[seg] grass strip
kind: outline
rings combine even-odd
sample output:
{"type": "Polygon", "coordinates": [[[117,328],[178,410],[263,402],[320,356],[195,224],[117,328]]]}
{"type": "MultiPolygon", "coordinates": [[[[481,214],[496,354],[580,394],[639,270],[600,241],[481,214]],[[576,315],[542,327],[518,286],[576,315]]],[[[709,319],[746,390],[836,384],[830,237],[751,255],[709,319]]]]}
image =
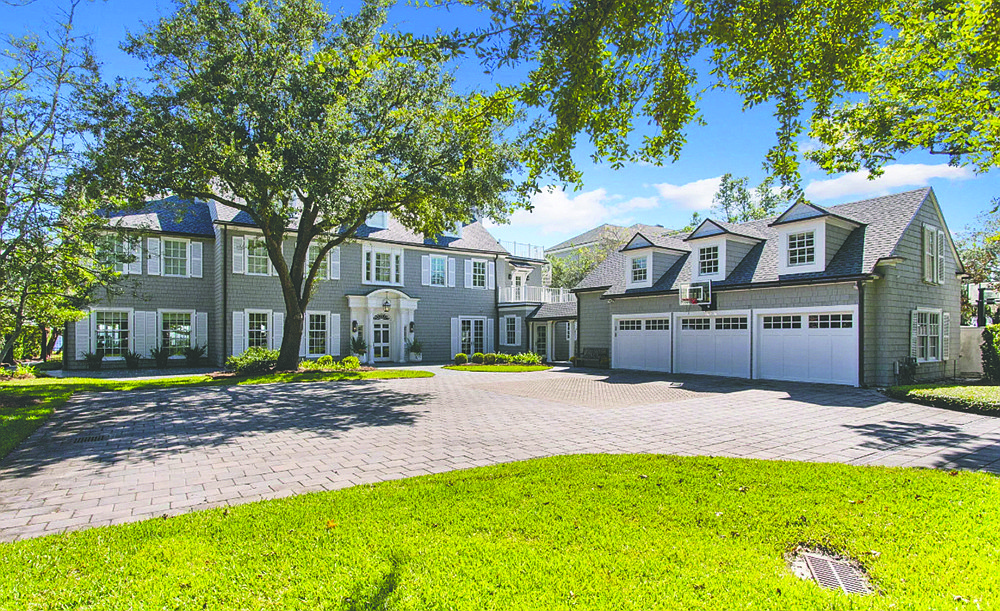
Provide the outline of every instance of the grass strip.
{"type": "Polygon", "coordinates": [[[0,545],[0,605],[8,609],[492,609],[988,609],[1000,599],[1000,505],[1000,478],[982,473],[736,459],[634,455],[593,455],[549,458],[362,486],[0,545]],[[857,558],[881,594],[863,597],[832,592],[790,575],[783,556],[800,544],[822,546],[857,558]]]}
{"type": "Polygon", "coordinates": [[[464,364],[466,365],[449,365],[442,367],[445,369],[460,371],[491,372],[526,372],[541,371],[551,369],[551,366],[541,365],[513,365],[515,364],[493,365],[464,364]]]}
{"type": "Polygon", "coordinates": [[[1000,386],[968,384],[936,384],[927,384],[891,387],[885,392],[891,397],[904,400],[947,409],[987,415],[1000,416],[1000,386]]]}
{"type": "Polygon", "coordinates": [[[433,372],[408,369],[377,369],[372,371],[310,371],[270,373],[246,377],[216,378],[206,375],[195,375],[139,380],[111,380],[96,378],[42,378],[11,380],[0,382],[0,458],[6,456],[16,445],[29,436],[57,409],[62,405],[76,392],[101,392],[143,390],[166,388],[302,382],[327,382],[382,379],[433,377],[433,372]]]}

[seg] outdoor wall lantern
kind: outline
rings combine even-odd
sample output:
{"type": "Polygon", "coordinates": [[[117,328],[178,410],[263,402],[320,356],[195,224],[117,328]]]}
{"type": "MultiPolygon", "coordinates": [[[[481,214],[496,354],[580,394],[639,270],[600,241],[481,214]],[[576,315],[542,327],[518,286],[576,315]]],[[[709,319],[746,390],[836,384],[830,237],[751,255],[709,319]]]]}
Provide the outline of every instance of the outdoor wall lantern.
{"type": "Polygon", "coordinates": [[[409,326],[409,332],[412,334],[414,331],[415,326],[414,321],[410,321],[409,326]]]}
{"type": "Polygon", "coordinates": [[[391,307],[391,302],[387,299],[383,302],[382,306],[384,312],[387,313],[390,311],[391,307]]]}
{"type": "Polygon", "coordinates": [[[358,321],[353,319],[351,329],[352,333],[356,333],[358,330],[358,321]]]}

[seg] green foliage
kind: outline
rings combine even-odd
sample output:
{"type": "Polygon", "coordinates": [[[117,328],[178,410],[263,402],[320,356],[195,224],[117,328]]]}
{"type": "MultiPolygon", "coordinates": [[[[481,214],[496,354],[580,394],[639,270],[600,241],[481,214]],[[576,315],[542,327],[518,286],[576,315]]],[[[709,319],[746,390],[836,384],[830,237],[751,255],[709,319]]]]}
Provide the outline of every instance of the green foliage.
{"type": "Polygon", "coordinates": [[[180,609],[294,609],[322,607],[365,610],[480,609],[487,587],[495,609],[784,609],[977,609],[989,609],[1000,587],[996,563],[996,499],[1000,497],[1000,479],[988,473],[721,458],[650,455],[580,455],[517,462],[252,503],[8,543],[0,557],[0,596],[11,608],[180,609]],[[790,574],[784,556],[799,542],[823,545],[857,559],[879,587],[879,596],[854,596],[826,590],[790,574]]]}
{"type": "Polygon", "coordinates": [[[317,359],[317,364],[321,367],[333,367],[335,363],[335,359],[330,355],[324,355],[317,359]]]}
{"type": "Polygon", "coordinates": [[[18,363],[10,373],[10,377],[16,379],[34,379],[38,374],[36,367],[18,363]]]}
{"type": "Polygon", "coordinates": [[[156,346],[150,350],[150,351],[155,361],[157,368],[162,369],[166,368],[168,366],[169,358],[171,355],[169,348],[156,346]]]}
{"type": "Polygon", "coordinates": [[[141,353],[130,351],[126,351],[124,355],[124,359],[126,364],[126,369],[134,370],[139,368],[142,357],[141,353]]]}
{"type": "Polygon", "coordinates": [[[359,358],[352,356],[348,356],[341,360],[338,368],[344,370],[350,371],[360,369],[361,364],[359,358]]]}
{"type": "Polygon", "coordinates": [[[246,213],[260,229],[282,290],[286,315],[279,367],[290,369],[297,365],[302,323],[318,271],[330,249],[351,238],[372,213],[385,212],[413,232],[433,237],[479,216],[502,221],[519,205],[526,205],[529,185],[519,189],[512,177],[518,170],[519,148],[503,140],[514,115],[511,101],[476,93],[456,94],[445,56],[384,44],[385,2],[364,2],[358,13],[333,21],[318,0],[277,0],[273,2],[210,0],[181,0],[175,13],[128,39],[123,49],[149,65],[153,85],[106,91],[93,105],[107,110],[101,124],[105,145],[92,163],[104,187],[138,202],[147,194],[167,192],[214,201],[246,213]],[[296,245],[290,258],[282,248],[289,231],[296,245]],[[309,244],[320,244],[316,260],[308,260],[309,244]]]}
{"type": "Polygon", "coordinates": [[[101,369],[104,356],[103,352],[84,352],[82,354],[83,358],[87,365],[87,370],[94,371],[101,369]]]}
{"type": "Polygon", "coordinates": [[[991,325],[984,328],[982,334],[983,341],[981,345],[981,352],[985,379],[995,383],[1000,382],[1000,325],[991,325]]]}
{"type": "Polygon", "coordinates": [[[469,360],[468,356],[464,353],[457,353],[454,357],[454,365],[462,365],[467,364],[469,360]]]}
{"type": "Polygon", "coordinates": [[[541,365],[505,364],[470,364],[461,365],[451,365],[445,366],[446,369],[460,371],[483,372],[514,373],[520,373],[550,370],[551,366],[541,365]]]}
{"type": "Polygon", "coordinates": [[[226,369],[242,374],[259,373],[270,371],[277,365],[278,357],[278,351],[260,347],[250,347],[240,355],[234,355],[227,358],[225,363],[226,369]]]}
{"type": "Polygon", "coordinates": [[[351,349],[354,354],[358,354],[362,355],[367,353],[368,347],[367,343],[363,337],[359,334],[351,339],[351,349]]]}
{"type": "Polygon", "coordinates": [[[612,254],[620,250],[631,236],[631,232],[626,229],[608,226],[603,228],[596,244],[592,246],[578,248],[576,252],[565,256],[552,256],[547,259],[551,269],[551,276],[550,287],[573,288],[578,284],[594,269],[612,254]]]}
{"type": "Polygon", "coordinates": [[[503,353],[498,353],[494,355],[495,359],[495,363],[501,365],[510,363],[512,358],[511,355],[503,353]]]}
{"type": "Polygon", "coordinates": [[[485,354],[478,352],[475,353],[470,356],[470,362],[477,364],[483,364],[485,359],[485,354]]]}
{"type": "Polygon", "coordinates": [[[726,173],[722,176],[719,188],[713,197],[713,205],[712,212],[723,220],[732,223],[740,223],[767,218],[775,214],[781,208],[790,204],[787,190],[773,188],[773,180],[768,176],[752,193],[748,186],[749,177],[735,177],[730,173],[726,173]]]}
{"type": "Polygon", "coordinates": [[[422,343],[415,337],[411,340],[406,340],[406,348],[408,353],[418,354],[422,354],[422,343]]]}
{"type": "Polygon", "coordinates": [[[183,353],[186,361],[187,366],[192,367],[200,366],[201,360],[205,355],[209,346],[205,345],[202,346],[190,346],[184,349],[183,353]]]}
{"type": "Polygon", "coordinates": [[[892,387],[887,390],[887,395],[900,399],[953,410],[1000,415],[1000,386],[990,385],[960,384],[948,383],[950,384],[933,384],[907,385],[892,387]]]}
{"type": "Polygon", "coordinates": [[[538,365],[542,363],[542,357],[535,353],[528,352],[516,354],[510,357],[510,363],[524,365],[538,365]]]}
{"type": "Polygon", "coordinates": [[[488,365],[495,365],[497,362],[497,358],[495,353],[488,353],[484,355],[483,364],[488,365]]]}

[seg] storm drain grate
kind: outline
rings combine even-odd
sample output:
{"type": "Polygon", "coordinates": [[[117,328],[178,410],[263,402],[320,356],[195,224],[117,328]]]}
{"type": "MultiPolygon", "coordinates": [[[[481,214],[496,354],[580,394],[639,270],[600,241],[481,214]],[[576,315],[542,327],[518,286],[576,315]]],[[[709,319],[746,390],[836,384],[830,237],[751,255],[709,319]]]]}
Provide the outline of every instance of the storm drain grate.
{"type": "Polygon", "coordinates": [[[822,587],[842,591],[849,594],[871,594],[872,590],[863,572],[848,562],[813,553],[803,553],[799,556],[806,564],[813,579],[822,587]]]}
{"type": "Polygon", "coordinates": [[[75,444],[82,443],[93,443],[107,440],[107,435],[91,435],[89,436],[80,436],[75,438],[70,442],[75,444]]]}

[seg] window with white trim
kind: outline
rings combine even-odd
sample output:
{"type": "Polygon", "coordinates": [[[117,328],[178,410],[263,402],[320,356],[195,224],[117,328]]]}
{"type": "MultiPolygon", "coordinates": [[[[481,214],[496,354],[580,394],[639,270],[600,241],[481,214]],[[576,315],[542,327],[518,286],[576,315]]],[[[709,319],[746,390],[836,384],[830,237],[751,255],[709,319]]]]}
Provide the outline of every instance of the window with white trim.
{"type": "Polygon", "coordinates": [[[329,330],[329,322],[327,313],[309,313],[307,324],[307,354],[310,356],[321,356],[326,354],[327,350],[329,330]]]}
{"type": "Polygon", "coordinates": [[[670,330],[670,323],[669,319],[649,319],[645,321],[645,331],[670,330]]]}
{"type": "MultiPolygon", "coordinates": [[[[311,244],[309,245],[308,258],[310,265],[315,265],[320,256],[320,252],[322,251],[322,244],[311,244]]],[[[326,280],[328,276],[328,266],[324,260],[318,267],[315,278],[317,280],[326,280]]],[[[308,273],[309,269],[305,271],[308,273]]]]}
{"type": "Polygon", "coordinates": [[[129,351],[130,327],[131,312],[125,311],[118,311],[96,310],[94,314],[95,336],[95,353],[102,354],[106,357],[124,357],[125,353],[129,351]]]}
{"type": "Polygon", "coordinates": [[[719,247],[717,246],[711,246],[699,248],[699,275],[710,275],[719,273],[719,247]]]}
{"type": "Polygon", "coordinates": [[[711,319],[704,317],[698,318],[685,318],[681,319],[681,330],[709,330],[711,327],[711,319]]]}
{"type": "Polygon", "coordinates": [[[192,320],[191,312],[161,312],[161,347],[168,350],[170,356],[182,356],[187,348],[191,348],[192,320]]]}
{"type": "Polygon", "coordinates": [[[631,283],[642,283],[648,281],[648,258],[645,256],[631,258],[631,283]]]}
{"type": "Polygon", "coordinates": [[[618,321],[618,330],[623,331],[642,330],[642,320],[625,319],[618,321]]]}
{"type": "Polygon", "coordinates": [[[269,275],[269,260],[267,248],[264,238],[260,237],[247,237],[246,244],[246,273],[252,275],[269,275]]]}
{"type": "Polygon", "coordinates": [[[506,345],[511,346],[518,344],[517,331],[517,320],[515,316],[505,317],[505,327],[506,345]]]}
{"type": "Polygon", "coordinates": [[[444,287],[447,283],[447,256],[431,255],[430,258],[430,285],[444,287]]]}
{"type": "Polygon", "coordinates": [[[247,347],[259,347],[268,348],[268,343],[270,316],[269,312],[248,312],[247,317],[248,332],[247,333],[247,347]]]}
{"type": "Polygon", "coordinates": [[[365,283],[384,284],[399,286],[403,286],[403,251],[399,249],[388,249],[370,248],[366,246],[364,253],[364,279],[365,283]]]}
{"type": "Polygon", "coordinates": [[[485,351],[485,320],[477,318],[460,318],[460,324],[461,352],[470,355],[477,353],[481,353],[485,351]]]}
{"type": "Polygon", "coordinates": [[[162,243],[163,276],[182,277],[188,277],[188,241],[175,239],[163,238],[162,243]]]}
{"type": "Polygon", "coordinates": [[[808,327],[812,329],[839,328],[853,328],[853,314],[815,314],[808,317],[808,327]]]}
{"type": "Polygon", "coordinates": [[[809,265],[815,263],[815,232],[811,231],[801,232],[788,234],[787,239],[788,266],[809,265]]]}
{"type": "Polygon", "coordinates": [[[776,315],[772,316],[763,316],[763,328],[767,330],[780,329],[800,329],[802,326],[800,315],[776,315]]]}
{"type": "Polygon", "coordinates": [[[129,257],[130,251],[128,244],[117,236],[109,234],[101,236],[97,239],[97,259],[105,263],[110,263],[114,271],[123,274],[127,272],[128,264],[126,261],[129,257]]]}
{"type": "Polygon", "coordinates": [[[736,316],[734,317],[720,317],[715,319],[715,330],[744,330],[748,329],[748,317],[744,316],[736,316]]]}
{"type": "Polygon", "coordinates": [[[472,288],[487,288],[487,261],[481,260],[472,260],[472,288]]]}
{"type": "Polygon", "coordinates": [[[945,276],[947,241],[945,232],[936,227],[924,224],[922,233],[923,237],[923,273],[925,282],[935,284],[943,284],[945,276]]]}
{"type": "Polygon", "coordinates": [[[941,313],[936,311],[919,311],[916,313],[917,319],[916,327],[917,337],[917,359],[922,362],[941,361],[941,313]]]}

